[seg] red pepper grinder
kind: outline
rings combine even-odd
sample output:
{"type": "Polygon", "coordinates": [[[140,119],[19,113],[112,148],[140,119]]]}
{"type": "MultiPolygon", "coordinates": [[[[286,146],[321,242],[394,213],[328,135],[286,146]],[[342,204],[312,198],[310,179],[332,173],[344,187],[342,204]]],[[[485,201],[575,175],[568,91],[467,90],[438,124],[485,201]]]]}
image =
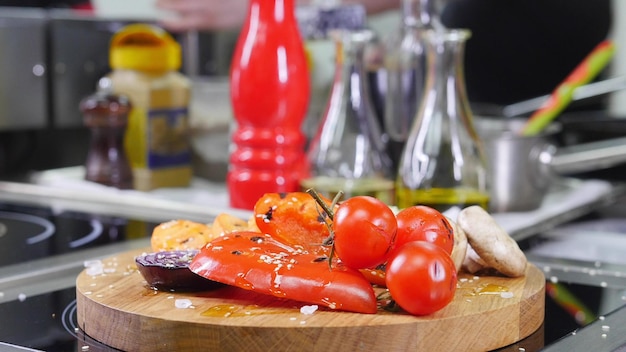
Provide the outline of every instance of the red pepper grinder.
{"type": "Polygon", "coordinates": [[[124,136],[128,120],[128,115],[131,109],[131,103],[126,97],[109,93],[103,91],[94,94],[82,100],[80,104],[80,110],[83,115],[84,124],[91,129],[91,140],[85,167],[86,169],[85,179],[94,182],[121,189],[133,189],[133,177],[132,170],[123,145],[124,136]]]}
{"type": "Polygon", "coordinates": [[[304,150],[306,138],[301,129],[307,110],[310,97],[309,75],[304,47],[295,16],[294,0],[250,0],[248,13],[233,55],[230,77],[232,108],[237,125],[232,137],[233,147],[231,154],[227,182],[231,206],[235,208],[252,209],[257,201],[263,194],[271,192],[290,192],[299,190],[299,180],[308,177],[309,173],[304,150]]]}

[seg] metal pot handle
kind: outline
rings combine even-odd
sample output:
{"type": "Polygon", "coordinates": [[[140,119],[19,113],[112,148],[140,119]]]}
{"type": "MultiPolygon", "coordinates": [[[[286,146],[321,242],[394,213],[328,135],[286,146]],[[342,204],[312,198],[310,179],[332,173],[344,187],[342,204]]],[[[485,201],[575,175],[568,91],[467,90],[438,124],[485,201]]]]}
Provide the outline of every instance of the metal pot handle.
{"type": "Polygon", "coordinates": [[[559,148],[549,162],[550,166],[555,173],[562,174],[568,174],[598,170],[608,168],[626,162],[626,137],[616,138],[559,148]]]}

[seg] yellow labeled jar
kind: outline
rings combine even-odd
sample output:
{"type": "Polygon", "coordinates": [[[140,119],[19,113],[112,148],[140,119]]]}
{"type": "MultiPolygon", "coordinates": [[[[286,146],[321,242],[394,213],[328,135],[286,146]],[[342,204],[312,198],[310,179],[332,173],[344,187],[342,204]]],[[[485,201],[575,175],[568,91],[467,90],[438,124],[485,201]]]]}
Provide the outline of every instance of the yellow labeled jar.
{"type": "Polygon", "coordinates": [[[132,104],[124,145],[133,170],[135,189],[144,191],[164,187],[184,187],[189,185],[192,175],[190,143],[188,136],[188,109],[190,98],[191,82],[178,71],[181,64],[181,50],[179,44],[165,31],[155,26],[144,24],[133,24],[124,27],[114,34],[110,44],[110,65],[113,71],[106,77],[109,86],[113,93],[126,95],[131,100],[132,104]]]}

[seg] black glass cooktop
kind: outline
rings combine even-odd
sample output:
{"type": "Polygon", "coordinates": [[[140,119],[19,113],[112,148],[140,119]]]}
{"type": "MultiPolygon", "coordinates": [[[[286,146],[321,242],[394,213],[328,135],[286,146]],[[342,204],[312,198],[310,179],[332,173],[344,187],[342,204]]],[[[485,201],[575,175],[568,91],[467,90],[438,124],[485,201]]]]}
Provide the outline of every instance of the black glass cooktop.
{"type": "MultiPolygon", "coordinates": [[[[2,274],[7,272],[7,268],[35,264],[42,259],[82,252],[139,239],[148,239],[157,223],[171,219],[132,219],[128,217],[112,216],[46,206],[0,202],[0,351],[5,347],[2,343],[43,351],[117,351],[112,348],[101,344],[87,336],[77,327],[76,314],[75,287],[70,284],[63,287],[50,288],[34,294],[18,294],[9,299],[3,292],[2,274]]],[[[535,351],[551,345],[566,336],[570,336],[588,322],[581,322],[579,314],[568,305],[548,294],[546,298],[545,322],[540,330],[528,339],[503,349],[501,351],[535,351]]],[[[600,315],[599,302],[607,289],[594,286],[560,283],[591,311],[597,321],[600,315]]]]}
{"type": "Polygon", "coordinates": [[[0,203],[0,266],[4,266],[95,247],[136,238],[149,236],[154,224],[146,221],[128,219],[114,216],[98,215],[69,210],[58,210],[51,207],[0,203]]]}
{"type": "MultiPolygon", "coordinates": [[[[61,288],[50,286],[49,290],[44,289],[32,295],[25,287],[22,293],[19,287],[3,287],[7,276],[15,276],[19,281],[21,272],[15,272],[23,269],[26,274],[31,266],[41,271],[47,268],[38,268],[42,260],[58,258],[77,253],[143,238],[149,238],[153,229],[160,221],[149,220],[90,213],[62,207],[35,205],[26,203],[0,202],[0,350],[6,347],[2,343],[44,351],[106,351],[111,349],[94,341],[83,335],[76,327],[75,302],[75,287],[71,286],[73,282],[61,288]],[[10,298],[7,290],[17,290],[10,298]]],[[[41,280],[47,280],[44,273],[41,280]]]]}

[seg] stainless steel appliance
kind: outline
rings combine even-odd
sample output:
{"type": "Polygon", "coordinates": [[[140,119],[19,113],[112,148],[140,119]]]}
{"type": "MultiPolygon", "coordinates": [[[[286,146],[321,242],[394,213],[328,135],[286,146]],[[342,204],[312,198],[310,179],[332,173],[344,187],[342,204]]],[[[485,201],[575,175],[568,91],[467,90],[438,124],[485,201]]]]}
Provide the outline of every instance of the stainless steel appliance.
{"type": "MultiPolygon", "coordinates": [[[[114,32],[122,26],[135,21],[131,19],[115,19],[100,17],[93,14],[60,9],[48,10],[32,8],[0,7],[0,178],[14,178],[31,171],[84,164],[90,132],[84,127],[78,106],[81,100],[95,91],[98,80],[109,71],[108,59],[109,41],[114,32]]],[[[237,36],[234,32],[199,32],[174,36],[183,46],[184,72],[190,75],[206,76],[225,75],[228,70],[230,55],[237,36]]]]}
{"type": "Polygon", "coordinates": [[[46,12],[42,10],[17,10],[0,8],[0,130],[10,130],[30,128],[43,128],[48,123],[48,110],[49,98],[47,94],[48,89],[47,38],[47,19],[46,12]]]}

